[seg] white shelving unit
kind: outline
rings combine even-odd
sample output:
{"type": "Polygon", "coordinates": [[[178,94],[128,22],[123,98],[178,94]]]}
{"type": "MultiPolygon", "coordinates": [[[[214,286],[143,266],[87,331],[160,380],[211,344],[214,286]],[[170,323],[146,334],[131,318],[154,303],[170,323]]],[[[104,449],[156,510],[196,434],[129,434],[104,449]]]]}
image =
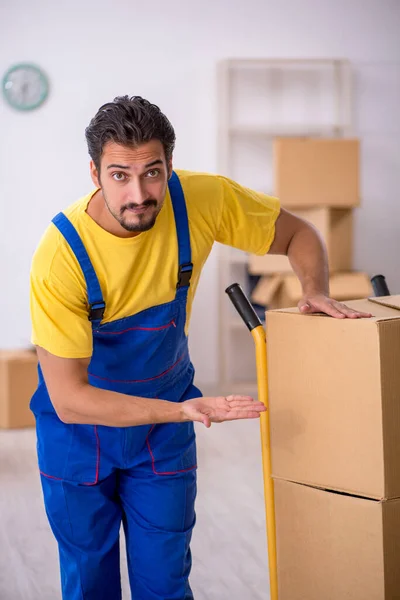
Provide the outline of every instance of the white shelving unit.
{"type": "MultiPolygon", "coordinates": [[[[348,61],[331,59],[322,60],[260,59],[227,59],[218,64],[218,172],[252,189],[274,195],[272,142],[275,137],[319,136],[324,137],[342,137],[350,135],[352,119],[351,110],[351,69],[348,61]]],[[[224,290],[231,284],[238,281],[249,294],[247,271],[248,254],[219,244],[219,388],[225,392],[239,392],[256,393],[256,371],[253,339],[235,311],[224,290]]]]}

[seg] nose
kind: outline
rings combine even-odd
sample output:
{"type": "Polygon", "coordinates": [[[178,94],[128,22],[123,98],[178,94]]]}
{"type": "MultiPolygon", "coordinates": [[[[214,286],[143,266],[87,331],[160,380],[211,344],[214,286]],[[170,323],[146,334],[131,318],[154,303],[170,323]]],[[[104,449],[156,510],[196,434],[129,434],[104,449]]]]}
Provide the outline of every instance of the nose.
{"type": "Polygon", "coordinates": [[[140,178],[132,178],[132,180],[129,187],[128,192],[127,202],[139,205],[143,204],[149,197],[145,187],[142,182],[140,178]]]}

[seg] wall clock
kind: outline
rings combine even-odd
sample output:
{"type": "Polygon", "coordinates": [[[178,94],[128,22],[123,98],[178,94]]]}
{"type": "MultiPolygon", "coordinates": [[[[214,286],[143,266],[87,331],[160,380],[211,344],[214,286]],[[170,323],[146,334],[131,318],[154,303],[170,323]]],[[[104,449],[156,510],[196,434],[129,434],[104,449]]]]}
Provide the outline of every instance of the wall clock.
{"type": "Polygon", "coordinates": [[[4,75],[2,83],[3,94],[6,100],[13,108],[24,111],[32,110],[42,105],[48,95],[49,89],[49,85],[48,78],[40,68],[35,65],[27,63],[21,63],[11,67],[4,75]]]}

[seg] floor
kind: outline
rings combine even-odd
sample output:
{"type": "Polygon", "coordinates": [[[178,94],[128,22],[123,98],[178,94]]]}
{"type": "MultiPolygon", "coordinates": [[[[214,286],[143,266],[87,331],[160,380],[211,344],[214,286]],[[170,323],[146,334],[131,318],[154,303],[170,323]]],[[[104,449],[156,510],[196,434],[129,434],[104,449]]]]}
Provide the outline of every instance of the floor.
{"type": "MultiPolygon", "coordinates": [[[[202,424],[197,429],[199,465],[198,477],[197,524],[192,541],[193,563],[191,582],[196,600],[268,600],[269,592],[264,504],[259,429],[259,422],[251,420],[212,425],[208,431],[202,424]]],[[[57,547],[50,531],[43,507],[35,454],[35,435],[33,430],[0,431],[0,600],[60,600],[57,547]]],[[[125,559],[121,566],[124,595],[124,600],[130,599],[125,559]]]]}

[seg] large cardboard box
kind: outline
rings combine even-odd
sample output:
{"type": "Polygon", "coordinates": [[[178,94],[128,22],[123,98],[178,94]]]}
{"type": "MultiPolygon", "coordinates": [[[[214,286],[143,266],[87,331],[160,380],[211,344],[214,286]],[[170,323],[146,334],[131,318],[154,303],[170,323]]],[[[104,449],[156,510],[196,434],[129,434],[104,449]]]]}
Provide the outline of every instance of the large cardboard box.
{"type": "Polygon", "coordinates": [[[373,318],[355,319],[336,319],[323,315],[303,315],[295,308],[267,312],[267,348],[268,352],[272,471],[274,477],[378,499],[400,498],[400,296],[349,301],[348,306],[374,314],[373,318]]]}
{"type": "Polygon", "coordinates": [[[340,207],[354,207],[359,205],[360,201],[359,178],[359,139],[321,138],[279,138],[274,141],[274,169],[275,173],[274,192],[281,202],[282,206],[293,207],[321,206],[340,207]]]}
{"type": "MultiPolygon", "coordinates": [[[[353,247],[353,209],[333,209],[325,207],[313,207],[315,208],[295,209],[291,211],[296,215],[308,221],[318,229],[326,245],[329,263],[330,272],[343,271],[348,271],[352,269],[353,247]]],[[[293,271],[287,256],[265,254],[265,256],[249,255],[249,273],[258,275],[281,272],[286,273],[293,271]]]]}
{"type": "Polygon", "coordinates": [[[35,425],[34,417],[29,408],[30,400],[37,386],[38,381],[37,368],[38,363],[36,353],[30,350],[22,350],[10,351],[0,350],[0,428],[18,428],[31,427],[35,425]]]}
{"type": "Polygon", "coordinates": [[[279,600],[400,600],[400,500],[378,501],[335,493],[290,482],[275,480],[278,582],[279,600]]]}
{"type": "MultiPolygon", "coordinates": [[[[296,306],[301,299],[302,295],[302,290],[300,282],[296,276],[292,273],[287,275],[278,274],[271,276],[263,276],[255,287],[251,295],[252,301],[257,304],[268,307],[268,309],[285,308],[296,306]]],[[[333,298],[339,301],[345,301],[372,295],[373,291],[369,276],[365,273],[359,272],[349,272],[345,273],[335,273],[330,276],[330,293],[333,298]]]]}

